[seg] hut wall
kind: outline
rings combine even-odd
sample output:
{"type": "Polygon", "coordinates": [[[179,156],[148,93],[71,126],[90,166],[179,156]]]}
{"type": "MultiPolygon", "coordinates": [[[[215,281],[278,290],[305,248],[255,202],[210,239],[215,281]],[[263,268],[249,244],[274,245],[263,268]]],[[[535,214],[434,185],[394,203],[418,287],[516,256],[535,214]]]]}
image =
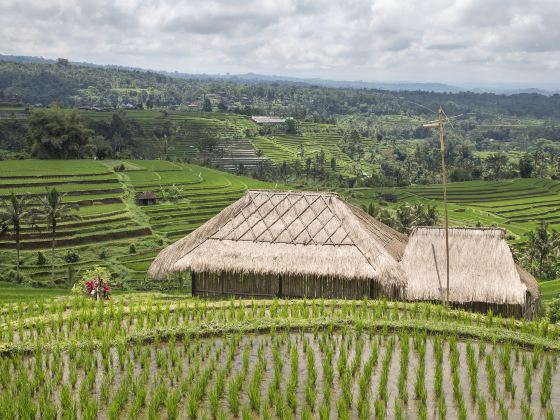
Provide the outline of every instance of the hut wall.
{"type": "Polygon", "coordinates": [[[390,299],[398,299],[402,297],[402,290],[396,287],[382,288],[378,282],[374,280],[345,279],[328,277],[306,276],[259,275],[235,273],[215,273],[202,272],[193,274],[193,295],[205,297],[220,296],[275,297],[312,298],[337,298],[360,299],[366,296],[373,298],[386,297],[390,299]]]}

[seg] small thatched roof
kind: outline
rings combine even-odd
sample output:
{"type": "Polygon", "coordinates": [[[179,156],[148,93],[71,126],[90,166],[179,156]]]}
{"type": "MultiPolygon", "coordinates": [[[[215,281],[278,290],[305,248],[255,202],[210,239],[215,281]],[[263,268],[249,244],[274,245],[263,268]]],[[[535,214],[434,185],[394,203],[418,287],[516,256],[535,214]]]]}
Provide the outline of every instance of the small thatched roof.
{"type": "Polygon", "coordinates": [[[363,279],[375,279],[388,286],[404,287],[406,283],[402,270],[398,266],[398,262],[404,251],[406,236],[379,222],[358,208],[343,201],[334,193],[289,191],[257,190],[251,191],[183,239],[164,249],[150,266],[149,274],[154,278],[163,278],[167,273],[189,269],[199,272],[223,272],[315,276],[363,279]]]}
{"type": "MultiPolygon", "coordinates": [[[[505,240],[505,231],[497,228],[449,228],[450,266],[450,301],[458,303],[481,302],[500,304],[524,304],[527,290],[536,300],[539,296],[538,284],[532,276],[516,264],[510,249],[505,240]]],[[[437,227],[418,227],[413,229],[400,264],[409,279],[406,294],[408,300],[445,300],[446,273],[445,229],[437,227]]]]}
{"type": "Polygon", "coordinates": [[[156,194],[152,191],[144,191],[136,194],[136,199],[144,200],[149,199],[155,199],[157,198],[156,194]]]}

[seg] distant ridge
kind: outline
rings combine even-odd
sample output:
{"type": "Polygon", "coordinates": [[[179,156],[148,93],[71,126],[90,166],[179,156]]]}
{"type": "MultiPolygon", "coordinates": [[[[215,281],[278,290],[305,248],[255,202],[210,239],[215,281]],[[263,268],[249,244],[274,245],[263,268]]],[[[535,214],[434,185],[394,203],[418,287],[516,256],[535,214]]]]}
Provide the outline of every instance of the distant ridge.
{"type": "MultiPolygon", "coordinates": [[[[70,64],[84,67],[118,69],[129,71],[146,72],[161,74],[170,77],[184,79],[211,80],[224,80],[241,83],[280,83],[337,88],[364,89],[371,89],[391,91],[420,91],[440,93],[457,93],[462,92],[485,93],[492,93],[509,95],[516,94],[538,94],[546,96],[560,93],[560,89],[546,89],[533,87],[493,86],[482,87],[478,86],[464,87],[435,82],[422,82],[400,81],[392,82],[336,80],[317,78],[303,78],[288,76],[259,74],[251,72],[243,74],[208,74],[202,73],[198,74],[169,71],[146,69],[137,67],[116,65],[109,64],[105,65],[86,62],[80,62],[70,61],[70,64]]],[[[35,63],[54,64],[58,60],[35,56],[28,56],[6,55],[0,54],[0,61],[6,61],[22,63],[35,63]]]]}

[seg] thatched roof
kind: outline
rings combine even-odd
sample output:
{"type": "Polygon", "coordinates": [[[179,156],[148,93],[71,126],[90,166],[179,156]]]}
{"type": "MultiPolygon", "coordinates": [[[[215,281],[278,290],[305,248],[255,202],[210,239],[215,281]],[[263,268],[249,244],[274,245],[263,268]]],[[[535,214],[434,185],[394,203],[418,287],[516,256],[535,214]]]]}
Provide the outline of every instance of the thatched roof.
{"type": "Polygon", "coordinates": [[[155,199],[157,198],[156,194],[152,191],[143,191],[145,192],[140,192],[136,194],[135,198],[141,200],[150,199],[155,199]]]}
{"type": "Polygon", "coordinates": [[[149,275],[155,278],[163,278],[167,273],[189,269],[199,272],[223,272],[320,276],[362,279],[375,279],[386,285],[404,287],[406,283],[404,275],[397,262],[403,254],[406,241],[406,236],[377,221],[358,208],[342,201],[336,193],[288,191],[256,190],[251,191],[183,239],[164,249],[150,266],[149,275]]]}
{"type": "MultiPolygon", "coordinates": [[[[505,230],[490,228],[449,228],[450,266],[450,301],[459,303],[474,302],[486,302],[498,304],[525,304],[525,292],[529,290],[534,299],[539,297],[539,289],[535,279],[515,263],[511,250],[505,240],[505,230]]],[[[412,231],[400,265],[406,273],[408,280],[406,295],[408,300],[445,300],[446,273],[445,228],[416,227],[412,231]]]]}

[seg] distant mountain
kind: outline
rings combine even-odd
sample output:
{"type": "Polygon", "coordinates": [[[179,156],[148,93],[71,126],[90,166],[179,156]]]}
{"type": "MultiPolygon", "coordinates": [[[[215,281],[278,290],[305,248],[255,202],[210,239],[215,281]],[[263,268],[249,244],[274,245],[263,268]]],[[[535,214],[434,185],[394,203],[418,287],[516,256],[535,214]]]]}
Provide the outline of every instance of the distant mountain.
{"type": "MultiPolygon", "coordinates": [[[[493,85],[464,87],[439,83],[408,82],[410,81],[389,82],[333,80],[318,78],[303,78],[287,76],[257,74],[251,72],[244,74],[197,74],[145,69],[136,67],[115,65],[103,65],[85,62],[70,61],[71,64],[84,67],[117,69],[131,71],[155,73],[182,79],[209,80],[227,80],[233,82],[249,84],[254,83],[284,83],[337,88],[364,89],[373,89],[391,91],[420,91],[440,93],[457,93],[462,92],[485,93],[491,93],[507,95],[520,94],[538,94],[548,96],[554,94],[560,94],[560,88],[548,88],[521,87],[514,85],[493,85]]],[[[0,55],[0,61],[8,61],[22,63],[56,63],[57,60],[33,56],[0,55]]]]}

